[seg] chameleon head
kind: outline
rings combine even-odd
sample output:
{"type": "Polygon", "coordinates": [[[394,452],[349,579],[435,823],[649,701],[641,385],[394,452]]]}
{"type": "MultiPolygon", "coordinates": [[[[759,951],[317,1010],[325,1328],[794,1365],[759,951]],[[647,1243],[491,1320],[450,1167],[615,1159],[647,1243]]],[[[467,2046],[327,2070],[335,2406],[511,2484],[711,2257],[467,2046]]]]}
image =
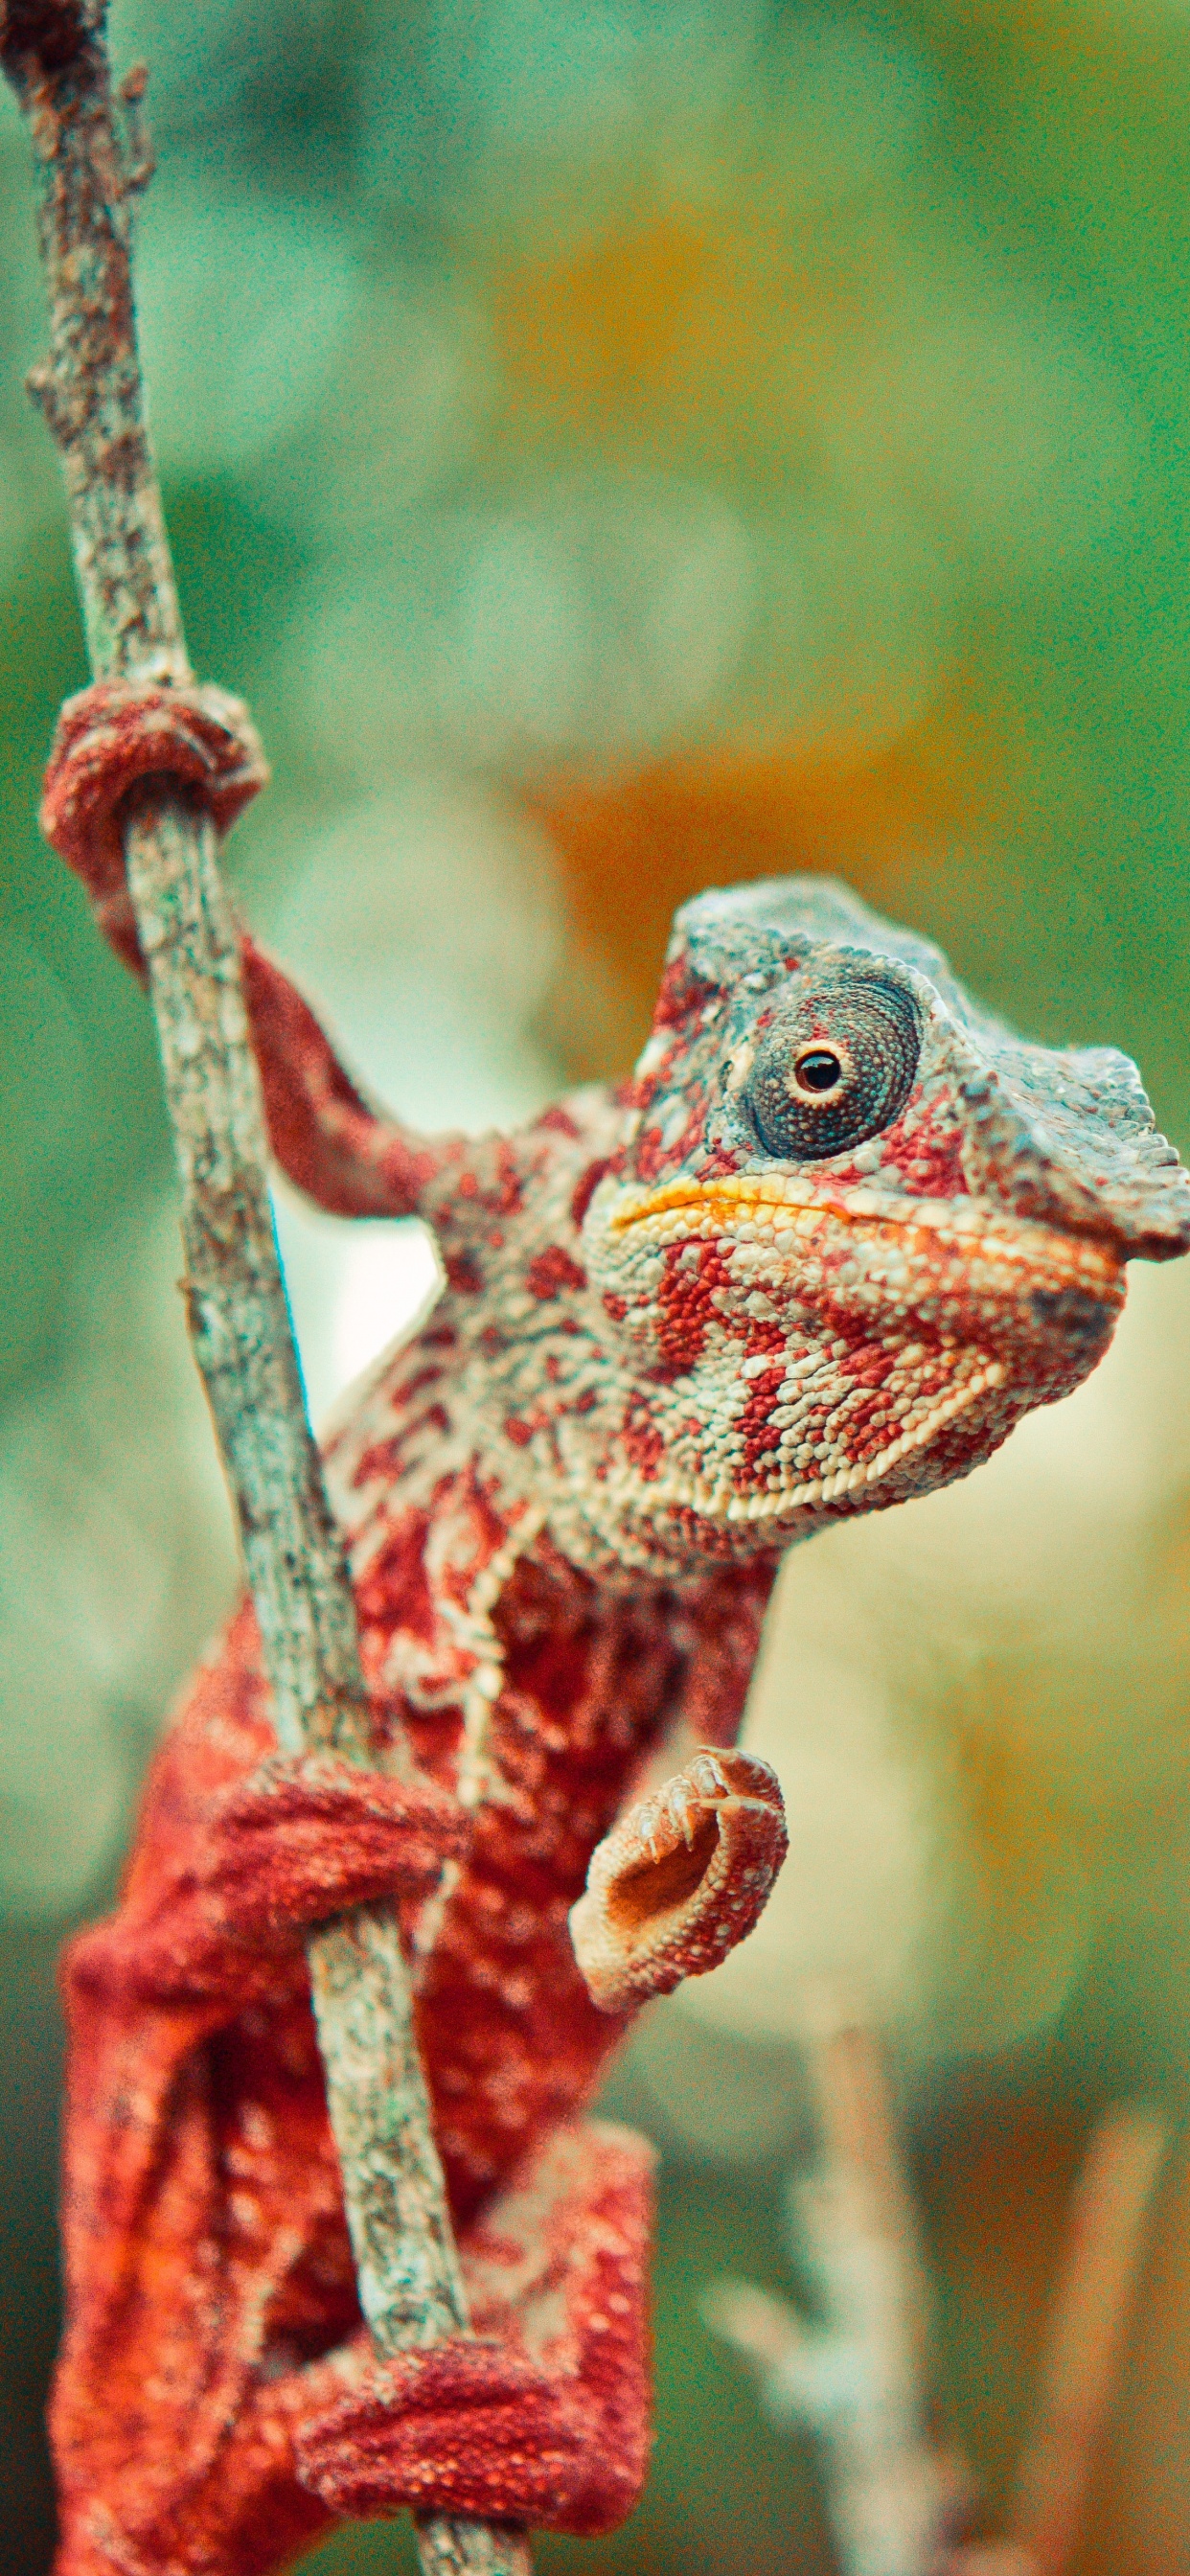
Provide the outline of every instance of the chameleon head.
{"type": "Polygon", "coordinates": [[[620,1503],[656,1522],[678,1514],[690,1541],[783,1546],[827,1518],[889,1504],[949,1481],[988,1457],[1024,1412],[1072,1390],[1103,1355],[1123,1303],[1127,1259],[1172,1257],[1190,1248],[1190,1178],[1156,1129],[1134,1065],[1111,1048],[1053,1051],[1025,1043],[967,998],[935,947],[880,920],[843,888],[819,879],[787,879],[701,896],[678,915],[654,1027],[630,1089],[623,1140],[584,1220],[589,1275],[613,1327],[624,1399],[614,1479],[620,1503]]]}

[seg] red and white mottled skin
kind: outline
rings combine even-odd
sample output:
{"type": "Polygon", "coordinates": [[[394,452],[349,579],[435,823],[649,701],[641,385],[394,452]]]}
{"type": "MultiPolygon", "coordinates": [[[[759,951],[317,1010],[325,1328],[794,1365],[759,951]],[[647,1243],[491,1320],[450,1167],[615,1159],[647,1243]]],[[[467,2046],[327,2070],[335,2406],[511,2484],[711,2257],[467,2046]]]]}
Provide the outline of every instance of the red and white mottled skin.
{"type": "MultiPolygon", "coordinates": [[[[432,2509],[590,2533],[614,2525],[638,2495],[647,2459],[646,2277],[650,2156],[640,2141],[582,2116],[603,2064],[639,2001],[713,1965],[754,1923],[786,1845],[778,1789],[766,1766],[732,1750],[779,1553],[828,1521],[933,1488],[986,1458],[1024,1411],[1073,1388],[1107,1345],[1131,1253],[1164,1258],[1190,1243],[1190,1191],[1123,1057],[1029,1049],[971,1007],[935,951],[880,922],[840,889],[791,879],[702,898],[679,916],[654,1030],[632,1085],[577,1093],[513,1136],[417,1138],[366,1105],[282,972],[245,940],[244,977],[274,1151],[297,1185],[340,1214],[420,1213],[436,1231],[447,1284],[427,1324],[376,1369],[326,1446],[328,1485],[348,1540],[375,1728],[375,1772],[276,1755],[252,1614],[245,1608],[196,1678],[152,1768],[119,1911],[71,1944],[64,1971],[71,2043],[64,2204],[69,2315],[51,2415],[64,2516],[59,2576],[247,2576],[275,2565],[337,2513],[432,2509]],[[384,1892],[398,1902],[415,1966],[421,2043],[477,2333],[379,2367],[361,2328],[300,1943],[306,1925],[384,1892]],[[749,1071],[792,1037],[862,1051],[872,990],[913,1030],[908,1085],[883,1127],[828,1155],[766,1151],[749,1071]],[[633,1804],[634,1783],[673,1746],[679,1778],[633,1804]],[[416,1791],[384,1769],[398,1731],[417,1756],[416,1791]]],[[[137,962],[114,814],[135,777],[175,766],[226,815],[251,787],[252,745],[226,699],[101,688],[68,709],[47,782],[46,829],[89,887],[113,944],[137,962]]]]}

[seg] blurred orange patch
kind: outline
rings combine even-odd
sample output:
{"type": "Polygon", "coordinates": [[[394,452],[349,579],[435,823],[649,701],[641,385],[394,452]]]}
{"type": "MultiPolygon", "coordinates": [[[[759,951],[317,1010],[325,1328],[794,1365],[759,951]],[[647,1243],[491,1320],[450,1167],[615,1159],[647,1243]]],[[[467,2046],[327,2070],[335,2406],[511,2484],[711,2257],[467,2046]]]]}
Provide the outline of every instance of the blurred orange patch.
{"type": "Polygon", "coordinates": [[[571,257],[524,271],[505,286],[496,303],[496,329],[507,378],[515,392],[544,393],[552,403],[583,414],[618,409],[643,380],[665,376],[680,342],[698,327],[700,309],[710,303],[720,311],[728,282],[724,244],[712,244],[705,231],[672,215],[659,215],[583,244],[571,257]]]}
{"type": "Polygon", "coordinates": [[[989,732],[984,713],[956,678],[948,695],[900,737],[866,756],[855,748],[721,747],[678,754],[606,781],[560,778],[523,789],[524,801],[552,838],[566,882],[579,953],[569,980],[577,987],[595,956],[602,971],[611,1060],[591,1042],[581,995],[566,989],[555,1023],[576,1072],[621,1070],[647,1027],[661,959],[676,905],[705,886],[804,870],[843,874],[864,897],[897,912],[897,889],[907,864],[976,832],[1004,763],[1004,745],[989,732]],[[618,993],[605,991],[609,971],[618,993]]]}
{"type": "Polygon", "coordinates": [[[796,254],[785,226],[753,208],[716,208],[713,221],[672,205],[639,210],[551,260],[531,262],[490,282],[494,332],[509,414],[514,420],[527,409],[551,416],[568,436],[611,435],[611,454],[643,444],[667,471],[713,463],[739,474],[794,471],[824,377],[837,368],[865,306],[865,292],[816,248],[812,264],[796,254]]]}

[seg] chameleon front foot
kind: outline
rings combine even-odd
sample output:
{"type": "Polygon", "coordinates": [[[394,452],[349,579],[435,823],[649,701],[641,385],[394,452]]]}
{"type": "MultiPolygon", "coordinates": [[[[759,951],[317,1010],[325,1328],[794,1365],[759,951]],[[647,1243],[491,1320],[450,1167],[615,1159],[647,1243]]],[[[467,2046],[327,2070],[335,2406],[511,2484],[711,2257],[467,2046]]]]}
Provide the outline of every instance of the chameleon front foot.
{"type": "Polygon", "coordinates": [[[453,1799],[427,1781],[408,1782],[355,1766],[325,1752],[272,1756],[213,1802],[206,1826],[210,1885],[240,1939],[285,1935],[352,1906],[433,1886],[446,1859],[464,1855],[474,1822],[453,1799]]]}
{"type": "Polygon", "coordinates": [[[570,1912],[574,1952],[593,2000],[602,2009],[615,2012],[671,1990],[688,1976],[712,1969],[753,1929],[786,1854],[788,1840],[779,1781],[766,1762],[738,1750],[704,1749],[674,1779],[629,1811],[597,1848],[590,1863],[586,1892],[570,1912]]]}
{"type": "Polygon", "coordinates": [[[285,1954],[294,1954],[307,1927],[340,1912],[397,1894],[417,1896],[435,1884],[444,1862],[466,1852],[474,1820],[431,1782],[407,1782],[349,1764],[328,1752],[270,1756],[247,1775],[208,1798],[192,1817],[186,1864],[145,1890],[132,1880],[121,1913],[76,1937],[65,1955],[63,1982],[75,2012],[94,1996],[163,2003],[218,1997],[237,2008],[270,1990],[285,1954]]]}

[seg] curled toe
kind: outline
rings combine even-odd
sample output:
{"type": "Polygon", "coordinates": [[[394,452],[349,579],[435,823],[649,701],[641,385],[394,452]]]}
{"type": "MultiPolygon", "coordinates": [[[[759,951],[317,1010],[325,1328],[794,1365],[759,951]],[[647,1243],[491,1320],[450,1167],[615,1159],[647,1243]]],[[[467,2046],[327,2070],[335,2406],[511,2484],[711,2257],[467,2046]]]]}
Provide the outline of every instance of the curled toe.
{"type": "Polygon", "coordinates": [[[574,1952],[593,2001],[602,2009],[615,2012],[673,1989],[684,1978],[713,1969],[755,1925],[787,1850],[788,1839],[779,1784],[770,1767],[754,1756],[701,1749],[682,1773],[628,1814],[597,1849],[590,1864],[586,1892],[570,1913],[574,1952]]]}

